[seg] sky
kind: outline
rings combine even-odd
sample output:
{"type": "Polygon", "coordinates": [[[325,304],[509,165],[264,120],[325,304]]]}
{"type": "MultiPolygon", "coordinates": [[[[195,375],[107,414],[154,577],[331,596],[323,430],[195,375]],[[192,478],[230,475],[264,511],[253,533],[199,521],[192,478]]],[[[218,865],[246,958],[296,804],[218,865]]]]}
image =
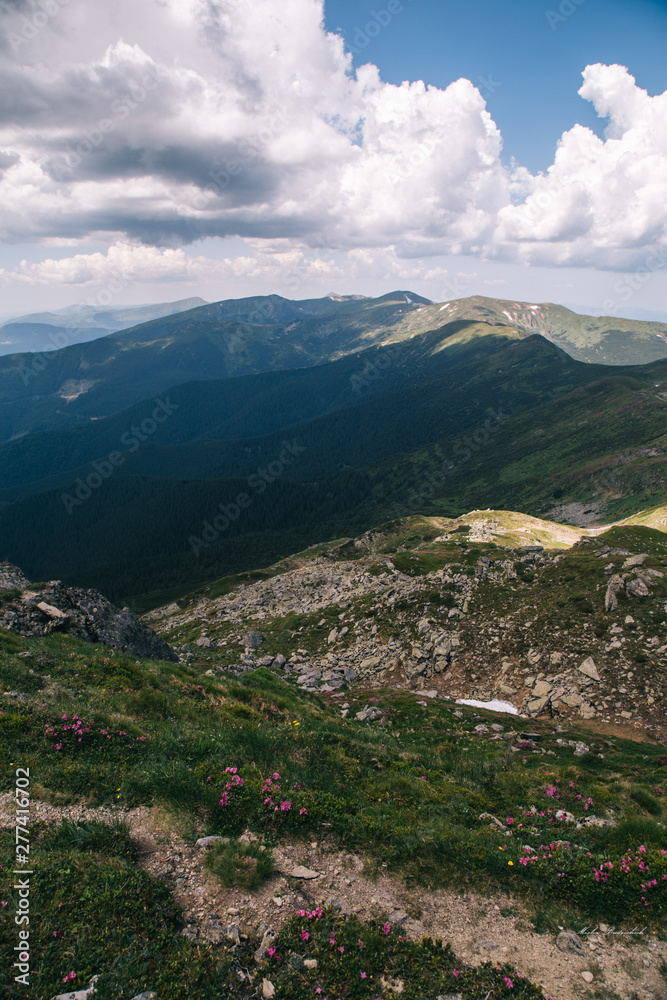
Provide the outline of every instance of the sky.
{"type": "Polygon", "coordinates": [[[331,292],[377,294],[405,287],[439,302],[474,294],[532,301],[554,301],[595,314],[667,319],[667,2],[640,0],[518,0],[510,5],[493,0],[328,0],[103,0],[0,0],[0,318],[83,302],[101,308],[199,295],[208,300],[274,292],[299,299],[331,292]]]}

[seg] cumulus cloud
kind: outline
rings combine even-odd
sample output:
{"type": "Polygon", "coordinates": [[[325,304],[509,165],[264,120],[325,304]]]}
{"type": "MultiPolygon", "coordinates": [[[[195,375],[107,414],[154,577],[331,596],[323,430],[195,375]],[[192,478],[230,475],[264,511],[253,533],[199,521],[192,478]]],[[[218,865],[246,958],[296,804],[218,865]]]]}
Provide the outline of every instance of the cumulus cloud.
{"type": "Polygon", "coordinates": [[[319,260],[308,251],[347,252],[350,270],[391,266],[408,272],[429,255],[460,254],[554,265],[577,264],[614,268],[634,267],[667,241],[667,94],[650,98],[623,66],[588,66],[580,93],[609,123],[603,140],[580,125],[563,134],[552,166],[542,175],[501,164],[502,138],[477,87],[463,78],[442,89],[416,82],[391,85],[369,64],[353,72],[342,38],[324,30],[322,0],[167,0],[118,0],[112,5],[74,5],[58,0],[36,4],[0,4],[0,237],[11,242],[93,239],[113,243],[108,255],[73,256],[68,270],[62,260],[17,269],[18,280],[39,281],[49,263],[56,282],[116,266],[116,254],[126,254],[138,274],[193,275],[211,268],[282,269],[290,252],[306,266],[336,273],[339,259],[319,260]],[[241,236],[256,250],[223,265],[190,256],[177,248],[210,236],[241,236]],[[286,245],[270,253],[265,247],[282,239],[286,245]]]}

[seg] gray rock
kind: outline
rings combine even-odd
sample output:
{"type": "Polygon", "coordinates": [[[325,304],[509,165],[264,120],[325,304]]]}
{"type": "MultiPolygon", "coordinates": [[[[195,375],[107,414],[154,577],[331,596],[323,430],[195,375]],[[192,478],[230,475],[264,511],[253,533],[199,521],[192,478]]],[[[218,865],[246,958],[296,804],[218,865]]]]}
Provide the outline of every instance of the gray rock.
{"type": "Polygon", "coordinates": [[[581,940],[577,934],[571,931],[564,930],[559,933],[556,939],[556,945],[562,952],[583,955],[584,951],[583,945],[581,940]]]}
{"type": "Polygon", "coordinates": [[[581,673],[595,681],[600,681],[600,676],[592,657],[588,657],[579,665],[578,669],[581,673]]]}
{"type": "Polygon", "coordinates": [[[259,647],[264,640],[263,633],[256,631],[249,631],[242,636],[242,642],[245,647],[249,649],[255,649],[259,647]]]}
{"type": "Polygon", "coordinates": [[[625,560],[622,567],[624,571],[630,569],[643,565],[647,556],[646,554],[639,554],[630,557],[625,560]]]}
{"type": "Polygon", "coordinates": [[[624,582],[621,576],[615,573],[610,579],[607,588],[605,598],[605,611],[607,612],[612,611],[617,609],[618,605],[617,593],[622,590],[624,586],[624,582]]]}
{"type": "Polygon", "coordinates": [[[86,986],[80,990],[60,994],[53,998],[53,1000],[88,1000],[96,991],[96,983],[100,976],[96,975],[95,974],[86,986]]]}
{"type": "Polygon", "coordinates": [[[315,879],[321,876],[321,874],[302,865],[299,865],[289,872],[290,877],[306,880],[310,880],[315,879]]]}
{"type": "Polygon", "coordinates": [[[650,592],[646,583],[638,578],[628,582],[626,588],[628,594],[637,598],[643,598],[649,596],[650,592]]]}
{"type": "Polygon", "coordinates": [[[157,1000],[157,994],[153,991],[144,991],[132,998],[132,1000],[157,1000]]]}
{"type": "Polygon", "coordinates": [[[498,943],[492,940],[483,940],[477,942],[476,946],[478,950],[487,952],[491,952],[496,951],[499,947],[498,943]]]}
{"type": "Polygon", "coordinates": [[[230,844],[230,838],[222,836],[206,836],[208,837],[199,838],[196,842],[196,846],[200,848],[205,848],[217,844],[230,844]]]}
{"type": "Polygon", "coordinates": [[[208,637],[202,636],[196,640],[196,646],[204,648],[212,648],[214,645],[213,641],[208,637]]]}
{"type": "Polygon", "coordinates": [[[129,608],[118,609],[98,591],[67,586],[59,581],[52,581],[33,590],[35,594],[26,601],[18,600],[5,604],[0,612],[0,625],[22,635],[33,637],[48,635],[55,631],[68,634],[87,642],[105,645],[137,657],[178,662],[179,658],[169,645],[148,626],[139,622],[129,608]],[[39,605],[48,606],[47,611],[39,605]]]}
{"type": "Polygon", "coordinates": [[[259,964],[265,959],[268,948],[272,945],[276,935],[274,929],[270,927],[265,930],[265,931],[259,948],[255,951],[254,956],[255,962],[259,964]]]}

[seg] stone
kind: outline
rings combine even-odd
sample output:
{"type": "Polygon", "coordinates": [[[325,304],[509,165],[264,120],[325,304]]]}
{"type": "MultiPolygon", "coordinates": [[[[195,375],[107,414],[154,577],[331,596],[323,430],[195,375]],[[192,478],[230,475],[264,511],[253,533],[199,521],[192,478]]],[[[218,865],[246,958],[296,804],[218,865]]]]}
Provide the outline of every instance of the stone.
{"type": "Polygon", "coordinates": [[[8,562],[0,562],[0,590],[13,590],[17,589],[23,591],[29,586],[29,581],[18,567],[8,562]]]}
{"type": "Polygon", "coordinates": [[[86,1000],[96,992],[96,983],[100,976],[94,975],[86,986],[80,990],[57,995],[53,1000],[86,1000]]]}
{"type": "Polygon", "coordinates": [[[621,569],[626,570],[631,569],[643,565],[648,554],[639,554],[630,557],[625,560],[621,569]]]}
{"type": "Polygon", "coordinates": [[[305,880],[311,880],[320,877],[322,874],[312,870],[302,865],[299,865],[289,872],[290,877],[305,880]]]}
{"type": "Polygon", "coordinates": [[[408,915],[404,910],[400,909],[396,909],[388,916],[388,922],[395,925],[401,925],[407,919],[408,915]]]}
{"type": "Polygon", "coordinates": [[[593,974],[589,971],[586,970],[581,972],[581,976],[585,982],[589,983],[593,983],[594,978],[593,974]]]}
{"type": "Polygon", "coordinates": [[[525,707],[525,711],[529,714],[534,715],[538,715],[542,712],[546,705],[549,698],[545,696],[540,698],[529,701],[525,707]]]}
{"type": "Polygon", "coordinates": [[[558,935],[556,939],[556,945],[562,952],[583,955],[584,951],[583,945],[581,940],[575,932],[567,930],[563,930],[558,935]]]}
{"type": "Polygon", "coordinates": [[[275,995],[275,988],[272,982],[264,978],[262,981],[261,991],[262,989],[262,997],[265,1000],[271,1000],[275,995]]]}
{"type": "Polygon", "coordinates": [[[257,964],[261,963],[265,959],[268,948],[271,946],[275,938],[275,931],[269,926],[264,932],[260,946],[254,953],[254,959],[257,964]]]}
{"type": "Polygon", "coordinates": [[[415,663],[406,663],[404,666],[404,671],[407,679],[410,680],[414,679],[426,673],[428,665],[426,661],[415,663]]]}
{"type": "MultiPolygon", "coordinates": [[[[62,581],[51,581],[24,592],[22,596],[3,605],[2,626],[18,634],[33,638],[46,636],[54,632],[64,633],[86,642],[107,646],[132,656],[179,663],[179,656],[151,627],[138,621],[129,608],[118,609],[97,590],[66,586],[62,581]]],[[[21,571],[7,563],[0,563],[0,579],[26,581],[21,571]]]]}
{"type": "Polygon", "coordinates": [[[484,951],[490,953],[498,949],[499,947],[498,943],[492,940],[483,940],[477,942],[476,946],[479,951],[484,951]]]}
{"type": "Polygon", "coordinates": [[[579,672],[596,681],[600,681],[600,676],[592,657],[588,657],[578,667],[579,672]]]}
{"type": "Polygon", "coordinates": [[[549,694],[553,689],[551,684],[546,681],[538,680],[534,685],[532,691],[532,697],[539,698],[549,694]]]}
{"type": "Polygon", "coordinates": [[[258,631],[249,631],[244,633],[241,641],[246,649],[256,649],[261,645],[264,640],[264,637],[262,633],[258,631]]]}
{"type": "Polygon", "coordinates": [[[230,838],[222,836],[206,836],[208,837],[199,838],[196,842],[195,846],[201,848],[209,847],[215,844],[230,844],[230,838]]]}
{"type": "Polygon", "coordinates": [[[648,587],[644,581],[638,578],[628,582],[626,588],[628,594],[637,598],[643,598],[649,596],[650,592],[648,587]]]}
{"type": "Polygon", "coordinates": [[[338,637],[338,630],[335,626],[329,634],[327,640],[328,644],[333,644],[338,637]]]}
{"type": "Polygon", "coordinates": [[[61,610],[50,605],[45,602],[39,602],[37,605],[38,608],[46,613],[52,617],[57,618],[67,618],[68,616],[61,610]]]}
{"type": "Polygon", "coordinates": [[[144,991],[132,998],[132,1000],[157,1000],[157,994],[153,991],[144,991]]]}
{"type": "Polygon", "coordinates": [[[203,648],[213,648],[214,644],[210,638],[206,636],[202,636],[196,640],[196,645],[203,648]]]}
{"type": "Polygon", "coordinates": [[[480,821],[488,820],[492,821],[488,824],[491,826],[494,826],[504,832],[506,829],[505,825],[496,817],[492,814],[484,812],[478,816],[480,821]]]}
{"type": "Polygon", "coordinates": [[[313,970],[317,969],[318,965],[318,961],[315,959],[305,959],[304,962],[304,968],[308,970],[313,970]]]}
{"type": "Polygon", "coordinates": [[[624,588],[624,581],[620,575],[614,573],[609,580],[605,596],[605,611],[609,612],[617,609],[618,605],[617,593],[624,588]]]}

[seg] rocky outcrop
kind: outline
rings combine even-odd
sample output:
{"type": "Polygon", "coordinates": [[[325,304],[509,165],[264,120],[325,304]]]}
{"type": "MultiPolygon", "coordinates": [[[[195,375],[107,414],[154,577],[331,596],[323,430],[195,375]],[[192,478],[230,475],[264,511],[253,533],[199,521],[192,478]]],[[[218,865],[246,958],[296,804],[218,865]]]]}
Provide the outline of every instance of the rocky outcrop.
{"type": "Polygon", "coordinates": [[[45,636],[55,631],[67,633],[87,642],[100,643],[134,656],[176,662],[178,657],[168,644],[149,627],[139,622],[129,608],[118,609],[98,591],[67,586],[58,580],[32,588],[20,570],[10,564],[0,564],[0,581],[14,581],[13,586],[1,588],[5,590],[21,590],[20,594],[0,605],[0,626],[27,637],[45,636]]]}

